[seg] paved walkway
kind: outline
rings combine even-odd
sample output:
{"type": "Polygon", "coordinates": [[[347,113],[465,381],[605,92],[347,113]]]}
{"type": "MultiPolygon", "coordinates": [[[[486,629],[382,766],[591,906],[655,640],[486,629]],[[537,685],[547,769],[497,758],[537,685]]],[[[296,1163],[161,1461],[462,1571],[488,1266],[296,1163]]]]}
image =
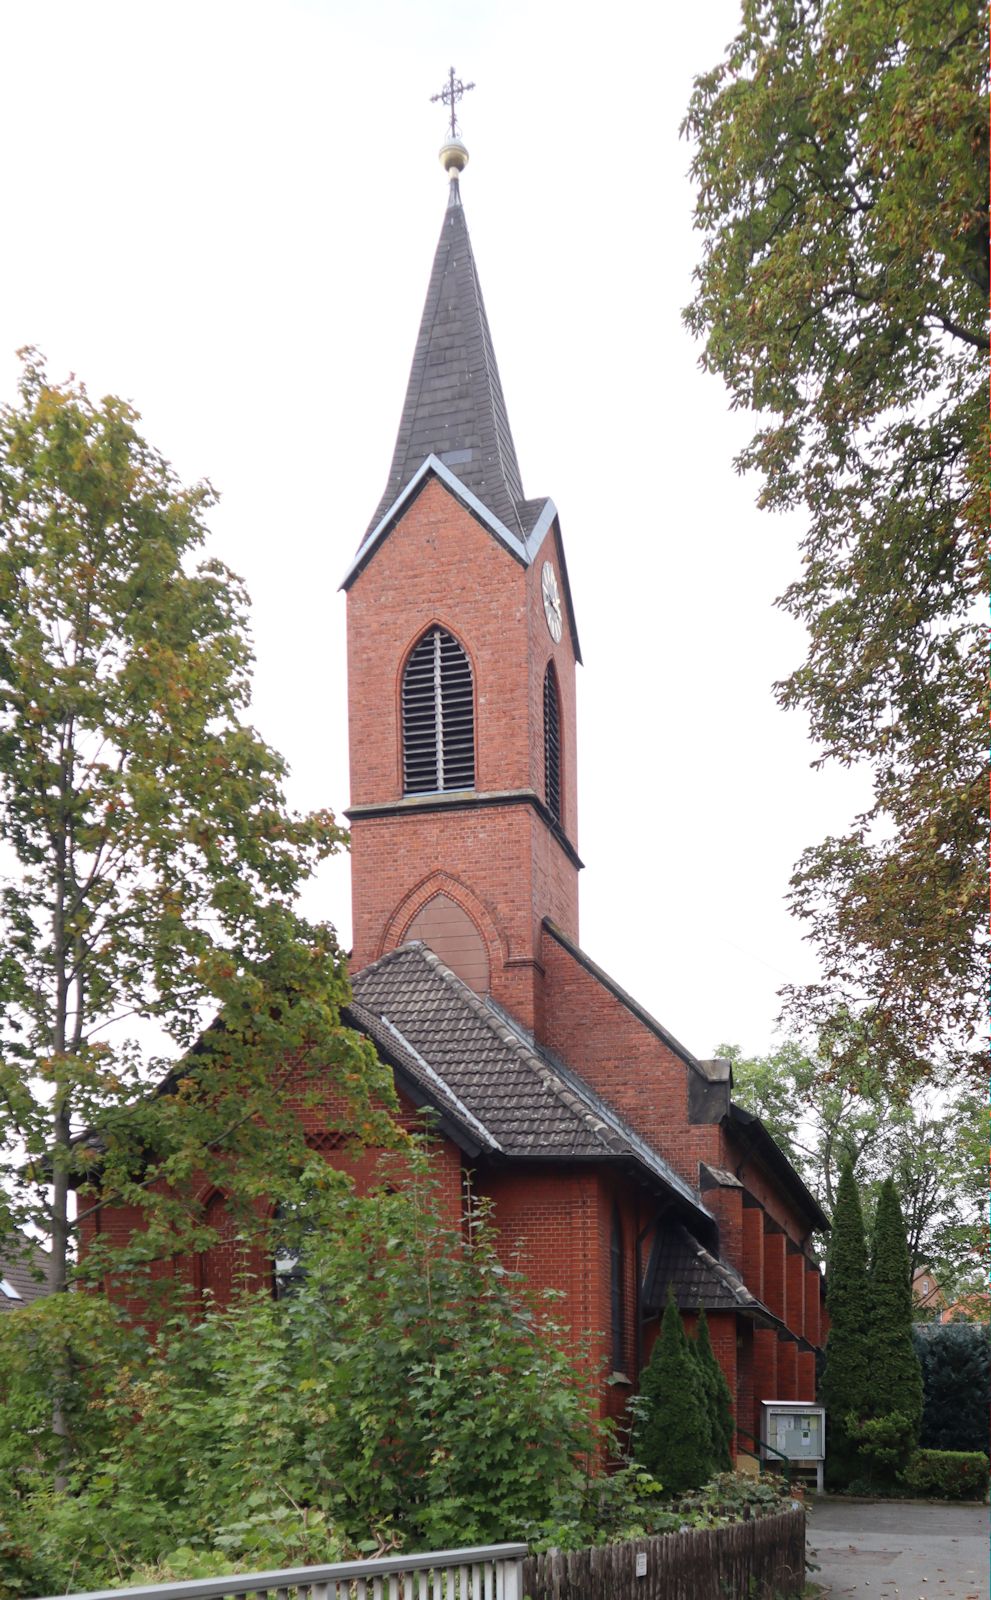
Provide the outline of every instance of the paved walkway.
{"type": "Polygon", "coordinates": [[[989,1514],[987,1507],[856,1501],[826,1495],[809,1500],[808,1541],[811,1558],[821,1569],[809,1575],[832,1600],[845,1600],[852,1595],[860,1600],[989,1600],[989,1514]]]}

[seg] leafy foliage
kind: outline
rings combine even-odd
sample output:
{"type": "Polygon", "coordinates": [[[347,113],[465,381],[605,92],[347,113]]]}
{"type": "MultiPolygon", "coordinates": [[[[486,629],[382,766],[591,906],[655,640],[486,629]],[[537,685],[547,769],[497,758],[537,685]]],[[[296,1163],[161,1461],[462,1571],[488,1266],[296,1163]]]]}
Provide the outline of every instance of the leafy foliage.
{"type": "Polygon", "coordinates": [[[584,1543],[608,1536],[609,1527],[665,1525],[656,1482],[632,1465],[613,1483],[592,1474],[609,1435],[598,1423],[595,1373],[563,1355],[563,1330],[499,1262],[485,1217],[476,1215],[468,1238],[442,1220],[429,1189],[361,1199],[332,1187],[315,1196],[301,1282],[280,1301],[253,1291],[197,1317],[180,1313],[151,1333],[126,1324],[105,1299],[80,1295],[52,1297],[0,1322],[0,1401],[16,1423],[0,1446],[0,1544],[5,1564],[0,1596],[58,1591],[70,1570],[79,1589],[155,1571],[183,1576],[341,1558],[371,1549],[445,1546],[529,1535],[538,1541],[584,1543]],[[46,1400],[53,1374],[72,1374],[66,1406],[75,1444],[68,1492],[52,1492],[50,1468],[60,1446],[51,1431],[46,1400]]]}
{"type": "MultiPolygon", "coordinates": [[[[212,1239],[201,1200],[219,1187],[242,1233],[264,1227],[265,1199],[277,1204],[280,1173],[290,1186],[308,1157],[298,1111],[310,1096],[341,1101],[341,1126],[388,1139],[387,1124],[373,1106],[390,1098],[390,1081],[367,1045],[338,1025],[348,977],[332,928],[307,925],[293,909],[298,887],[316,863],[345,842],[330,813],[293,816],[283,802],[284,763],[245,723],[251,664],[244,593],[238,580],[215,560],[194,561],[214,494],[207,483],[187,489],[137,430],[137,413],[113,396],[95,404],[80,384],[53,385],[35,351],[24,352],[19,405],[0,408],[0,836],[11,875],[0,883],[0,1146],[12,1178],[0,1197],[0,1236],[31,1225],[51,1238],[51,1287],[63,1289],[73,1260],[67,1190],[80,1185],[82,1217],[107,1200],[135,1206],[145,1223],[113,1265],[119,1270],[200,1249],[212,1239]],[[174,1070],[154,1094],[144,1092],[165,1070],[118,1034],[132,1018],[168,1037],[174,1070]]],[[[88,1256],[94,1273],[110,1267],[106,1238],[88,1256]]]]}
{"type": "Polygon", "coordinates": [[[846,1164],[841,1171],[830,1243],[827,1276],[827,1305],[830,1321],[821,1386],[822,1399],[828,1415],[827,1470],[831,1482],[842,1487],[857,1471],[857,1452],[853,1429],[868,1414],[870,1362],[869,1347],[869,1300],[866,1245],[860,1201],[851,1165],[846,1164]]]}
{"type": "Polygon", "coordinates": [[[920,1090],[908,1096],[892,1088],[856,1020],[847,1018],[811,1052],[795,1041],[787,1041],[767,1056],[745,1059],[737,1046],[721,1045],[716,1053],[733,1061],[734,1098],[761,1117],[829,1215],[834,1211],[839,1172],[844,1160],[853,1164],[867,1214],[873,1215],[884,1178],[892,1176],[904,1211],[912,1271],[928,1265],[946,1288],[965,1286],[978,1271],[987,1246],[986,1167],[988,1112],[984,1097],[961,1090],[935,1097],[920,1090]]]}
{"type": "Polygon", "coordinates": [[[847,1486],[857,1492],[870,1494],[879,1489],[891,1489],[897,1481],[901,1469],[907,1465],[913,1453],[917,1438],[917,1422],[905,1412],[895,1410],[858,1420],[851,1416],[848,1421],[850,1435],[856,1442],[860,1463],[860,1475],[847,1486]]]}
{"type": "Polygon", "coordinates": [[[924,1449],[916,1452],[902,1476],[903,1485],[912,1493],[928,1498],[962,1499],[983,1501],[987,1499],[989,1466],[988,1455],[981,1451],[966,1452],[924,1449]]]}
{"type": "Polygon", "coordinates": [[[660,1331],[641,1381],[641,1417],[635,1436],[635,1455],[650,1472],[656,1475],[671,1495],[700,1486],[714,1472],[713,1433],[707,1400],[707,1391],[700,1364],[694,1354],[670,1289],[660,1331]]]}
{"type": "Polygon", "coordinates": [[[788,993],[795,1016],[821,1033],[840,1004],[864,1017],[880,1065],[893,1077],[915,1082],[933,1069],[935,1040],[947,1064],[968,1061],[979,1029],[984,880],[982,650],[975,599],[982,587],[988,473],[984,437],[988,280],[986,158],[988,16],[984,0],[743,0],[741,27],[723,62],[697,80],[684,125],[695,149],[696,224],[705,237],[687,325],[706,340],[702,365],[723,375],[734,405],[760,413],[760,427],[736,466],[762,474],[761,506],[804,511],[801,572],[778,602],[809,630],[807,660],[777,687],[781,704],[806,710],[822,759],[870,765],[875,801],[844,835],[807,848],[792,879],[792,905],[819,949],[823,982],[788,993]]]}
{"type": "Polygon", "coordinates": [[[711,1438],[711,1458],[716,1472],[730,1472],[732,1468],[732,1449],[735,1432],[733,1399],[728,1382],[713,1350],[704,1308],[699,1306],[696,1338],[691,1346],[696,1356],[704,1385],[711,1438]]]}
{"type": "Polygon", "coordinates": [[[924,1391],[924,1406],[919,1445],[926,1449],[942,1451],[973,1451],[986,1448],[988,1440],[988,1416],[991,1409],[991,1331],[986,1324],[964,1323],[932,1323],[913,1326],[913,1341],[921,1363],[924,1391]]]}
{"type": "Polygon", "coordinates": [[[730,1472],[718,1474],[703,1486],[680,1497],[676,1509],[690,1526],[715,1526],[766,1515],[778,1515],[792,1503],[790,1486],[775,1473],[753,1477],[739,1473],[730,1472]]]}

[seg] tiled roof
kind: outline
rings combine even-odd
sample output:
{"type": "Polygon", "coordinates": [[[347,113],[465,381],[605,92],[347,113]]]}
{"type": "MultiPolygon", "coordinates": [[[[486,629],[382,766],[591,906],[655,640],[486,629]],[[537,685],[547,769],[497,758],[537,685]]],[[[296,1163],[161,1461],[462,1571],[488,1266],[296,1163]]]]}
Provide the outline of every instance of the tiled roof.
{"type": "Polygon", "coordinates": [[[27,1255],[20,1254],[8,1246],[0,1256],[0,1314],[27,1304],[47,1293],[47,1284],[35,1277],[32,1269],[46,1271],[48,1255],[37,1246],[27,1245],[27,1255]]]}
{"type": "Polygon", "coordinates": [[[454,178],[434,260],[387,485],[369,527],[374,528],[427,456],[434,454],[518,537],[528,531],[516,507],[524,500],[519,467],[458,186],[454,178]]]}
{"type": "Polygon", "coordinates": [[[676,1303],[681,1311],[695,1311],[700,1305],[707,1311],[734,1311],[749,1315],[766,1327],[783,1329],[784,1325],[747,1288],[739,1274],[725,1262],[713,1256],[680,1224],[672,1224],[659,1231],[648,1265],[644,1289],[644,1309],[648,1314],[662,1311],[667,1301],[669,1287],[673,1287],[676,1303]]]}
{"type": "Polygon", "coordinates": [[[405,1072],[446,1115],[461,1123],[481,1149],[512,1158],[600,1160],[622,1158],[633,1162],[701,1216],[711,1221],[697,1193],[571,1069],[551,1056],[490,999],[479,996],[452,973],[424,944],[414,941],[387,954],[352,978],[354,999],[346,1018],[371,1036],[385,1054],[396,1057],[405,1072]]]}
{"type": "Polygon", "coordinates": [[[816,1230],[825,1232],[830,1230],[830,1220],[766,1127],[758,1116],[731,1101],[727,1123],[728,1127],[745,1138],[752,1151],[765,1161],[771,1172],[779,1181],[787,1194],[795,1201],[816,1230]]]}

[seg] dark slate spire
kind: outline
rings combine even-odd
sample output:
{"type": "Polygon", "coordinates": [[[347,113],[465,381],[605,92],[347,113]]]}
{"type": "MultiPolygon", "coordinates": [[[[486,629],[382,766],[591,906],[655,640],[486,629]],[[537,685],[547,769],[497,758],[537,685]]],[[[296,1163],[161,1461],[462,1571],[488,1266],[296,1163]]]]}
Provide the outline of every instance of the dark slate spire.
{"type": "Polygon", "coordinates": [[[459,190],[458,175],[452,171],[448,204],[436,251],[387,486],[368,528],[374,529],[428,455],[435,454],[512,533],[523,538],[533,517],[524,502],[519,468],[459,190]]]}

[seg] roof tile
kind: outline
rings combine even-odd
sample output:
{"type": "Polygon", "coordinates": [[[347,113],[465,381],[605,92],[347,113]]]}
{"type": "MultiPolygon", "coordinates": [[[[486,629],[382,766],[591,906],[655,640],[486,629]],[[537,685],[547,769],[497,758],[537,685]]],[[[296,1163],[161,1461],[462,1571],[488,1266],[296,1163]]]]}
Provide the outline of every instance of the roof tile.
{"type": "Polygon", "coordinates": [[[624,1157],[633,1161],[699,1213],[707,1215],[697,1193],[570,1068],[544,1050],[492,1000],[478,995],[445,967],[423,943],[412,942],[390,952],[354,976],[350,1018],[390,1052],[403,1051],[402,1066],[446,1113],[464,1121],[464,1111],[471,1117],[473,1136],[502,1154],[519,1157],[602,1159],[624,1157]]]}
{"type": "Polygon", "coordinates": [[[521,476],[458,185],[455,178],[436,251],[387,485],[367,531],[373,531],[427,456],[472,447],[471,459],[451,466],[456,475],[511,532],[523,538],[535,519],[520,512],[524,503],[521,476]]]}

